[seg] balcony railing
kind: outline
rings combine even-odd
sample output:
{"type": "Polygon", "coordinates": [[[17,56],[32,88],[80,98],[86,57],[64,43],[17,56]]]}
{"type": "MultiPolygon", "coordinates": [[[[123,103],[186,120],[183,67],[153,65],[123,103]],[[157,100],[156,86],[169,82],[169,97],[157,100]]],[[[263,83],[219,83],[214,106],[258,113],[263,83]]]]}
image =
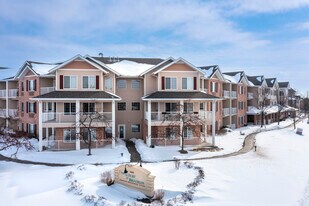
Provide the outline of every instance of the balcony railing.
{"type": "Polygon", "coordinates": [[[237,92],[235,91],[231,91],[230,97],[233,98],[237,98],[237,92]]]}
{"type": "Polygon", "coordinates": [[[18,89],[9,89],[8,92],[8,96],[14,98],[18,96],[18,89]]]}
{"type": "Polygon", "coordinates": [[[223,116],[228,116],[230,113],[230,108],[223,108],[222,112],[223,114],[223,116]]]}
{"type": "Polygon", "coordinates": [[[231,110],[230,114],[233,115],[237,114],[237,109],[238,108],[235,107],[231,108],[231,110]]]}
{"type": "Polygon", "coordinates": [[[16,109],[8,109],[8,113],[9,117],[14,117],[12,118],[18,117],[18,110],[16,109]]]}
{"type": "Polygon", "coordinates": [[[230,98],[230,92],[226,90],[224,90],[223,93],[224,98],[230,98]]]}
{"type": "Polygon", "coordinates": [[[6,90],[0,90],[0,97],[6,97],[6,90]]]}
{"type": "Polygon", "coordinates": [[[0,109],[0,117],[6,117],[6,109],[0,109]]]}
{"type": "Polygon", "coordinates": [[[248,99],[253,99],[254,97],[253,93],[249,92],[248,93],[248,99]]]}
{"type": "MultiPolygon", "coordinates": [[[[151,112],[151,121],[162,121],[160,122],[167,121],[178,121],[177,118],[179,118],[177,114],[178,113],[174,113],[158,112],[151,112]]],[[[200,119],[210,119],[212,118],[212,114],[211,111],[200,111],[198,112],[188,113],[188,115],[198,115],[200,119]]],[[[148,112],[145,112],[145,119],[148,120],[148,112]]]]}
{"type": "Polygon", "coordinates": [[[40,92],[41,96],[43,94],[49,93],[55,90],[55,87],[41,87],[40,92]]]}
{"type": "MultiPolygon", "coordinates": [[[[75,123],[76,121],[76,114],[59,113],[51,112],[43,112],[42,115],[42,122],[45,123],[75,123]]],[[[100,112],[102,113],[98,113],[103,116],[99,118],[101,119],[97,121],[96,120],[93,122],[97,122],[110,121],[112,120],[112,112],[100,112]]],[[[87,117],[86,113],[85,115],[81,114],[80,119],[83,120],[83,118],[87,118],[87,117]]]]}

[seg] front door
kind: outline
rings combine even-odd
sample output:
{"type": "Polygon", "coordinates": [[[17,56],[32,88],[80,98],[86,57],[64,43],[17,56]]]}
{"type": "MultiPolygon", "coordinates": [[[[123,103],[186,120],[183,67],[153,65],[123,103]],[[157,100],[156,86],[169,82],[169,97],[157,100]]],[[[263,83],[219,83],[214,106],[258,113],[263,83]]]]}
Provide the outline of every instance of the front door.
{"type": "Polygon", "coordinates": [[[119,138],[124,139],[125,137],[125,125],[123,125],[119,124],[118,127],[118,132],[119,138]]]}

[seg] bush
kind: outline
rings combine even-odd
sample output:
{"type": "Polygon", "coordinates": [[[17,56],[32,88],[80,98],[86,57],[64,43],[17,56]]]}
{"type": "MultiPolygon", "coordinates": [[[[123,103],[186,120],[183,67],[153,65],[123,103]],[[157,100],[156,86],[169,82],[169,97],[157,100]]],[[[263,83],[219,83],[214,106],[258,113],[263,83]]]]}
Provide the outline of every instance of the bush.
{"type": "Polygon", "coordinates": [[[158,201],[162,204],[163,204],[163,200],[165,193],[162,189],[158,189],[160,190],[156,190],[154,193],[154,197],[152,198],[154,201],[158,201]]]}
{"type": "Polygon", "coordinates": [[[174,157],[175,162],[174,160],[175,168],[176,169],[178,170],[180,166],[180,160],[179,160],[175,158],[174,157]]]}
{"type": "Polygon", "coordinates": [[[83,185],[81,184],[76,180],[72,181],[70,181],[70,184],[68,189],[67,190],[68,192],[72,192],[76,195],[81,195],[83,194],[82,189],[83,189],[83,185]]]}
{"type": "Polygon", "coordinates": [[[68,180],[73,178],[74,174],[74,173],[75,172],[71,171],[69,172],[65,175],[65,179],[69,179],[68,180]]]}
{"type": "Polygon", "coordinates": [[[184,165],[188,168],[190,169],[193,168],[194,164],[191,162],[186,161],[185,163],[184,161],[184,165]]]}
{"type": "Polygon", "coordinates": [[[85,195],[83,199],[84,201],[84,202],[89,204],[90,203],[94,203],[96,199],[96,196],[92,195],[86,195],[86,197],[85,195]]]}
{"type": "Polygon", "coordinates": [[[113,184],[114,183],[113,172],[114,171],[108,171],[101,173],[101,178],[100,178],[102,183],[104,183],[108,185],[109,186],[113,184]]]}

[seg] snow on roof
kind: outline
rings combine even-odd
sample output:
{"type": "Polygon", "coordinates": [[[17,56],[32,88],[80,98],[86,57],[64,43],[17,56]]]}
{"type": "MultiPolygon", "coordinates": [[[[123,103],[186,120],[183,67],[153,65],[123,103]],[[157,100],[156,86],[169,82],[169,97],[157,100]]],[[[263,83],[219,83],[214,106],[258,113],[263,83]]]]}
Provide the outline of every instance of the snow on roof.
{"type": "Polygon", "coordinates": [[[30,62],[30,64],[32,68],[37,74],[41,75],[45,75],[49,73],[49,69],[50,70],[59,65],[60,64],[56,64],[42,63],[30,62]]]}
{"type": "Polygon", "coordinates": [[[249,86],[255,86],[252,82],[248,80],[249,84],[249,86]]]}
{"type": "Polygon", "coordinates": [[[251,115],[260,114],[261,112],[261,110],[253,106],[248,106],[248,109],[247,114],[251,115]]]}
{"type": "Polygon", "coordinates": [[[139,76],[140,74],[154,66],[155,65],[141,63],[137,63],[132,61],[124,60],[110,64],[106,64],[107,66],[121,74],[123,76],[139,76]]]}
{"type": "Polygon", "coordinates": [[[272,105],[274,106],[270,106],[265,109],[264,112],[267,114],[277,113],[279,111],[279,107],[276,105],[272,105]]]}
{"type": "Polygon", "coordinates": [[[223,77],[226,78],[224,79],[232,83],[238,83],[237,78],[237,77],[224,74],[223,73],[223,77]]]}

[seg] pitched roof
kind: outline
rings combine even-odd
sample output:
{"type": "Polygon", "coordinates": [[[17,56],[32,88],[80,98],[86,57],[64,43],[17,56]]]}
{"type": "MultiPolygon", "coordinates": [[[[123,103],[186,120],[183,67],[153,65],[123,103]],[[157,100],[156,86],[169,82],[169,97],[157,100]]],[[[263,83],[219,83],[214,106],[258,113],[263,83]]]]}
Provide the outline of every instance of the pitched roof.
{"type": "Polygon", "coordinates": [[[265,77],[261,75],[259,76],[247,76],[247,78],[253,85],[257,86],[261,86],[263,82],[264,78],[265,77]]]}
{"type": "Polygon", "coordinates": [[[76,99],[93,99],[91,100],[99,99],[103,99],[118,100],[122,99],[118,96],[104,91],[54,91],[49,93],[48,93],[31,98],[32,99],[76,99]]]}
{"type": "Polygon", "coordinates": [[[48,63],[32,61],[27,61],[28,65],[36,74],[41,75],[45,75],[49,73],[49,69],[50,70],[57,66],[61,64],[62,63],[48,63]]]}
{"type": "Polygon", "coordinates": [[[244,75],[244,71],[237,71],[235,72],[224,72],[223,75],[226,81],[233,83],[239,83],[243,77],[244,75]]]}
{"type": "Polygon", "coordinates": [[[191,100],[198,99],[208,99],[210,100],[219,99],[218,97],[208,94],[204,92],[198,91],[191,91],[193,92],[185,91],[157,91],[153,93],[142,98],[143,99],[145,100],[150,99],[159,99],[157,100],[164,99],[176,99],[174,100],[183,99],[193,99],[191,100]]]}
{"type": "Polygon", "coordinates": [[[267,78],[265,79],[268,87],[273,87],[276,80],[276,78],[267,78]]]}
{"type": "Polygon", "coordinates": [[[289,82],[278,82],[280,88],[285,88],[289,87],[289,82]]]}
{"type": "Polygon", "coordinates": [[[218,69],[218,65],[211,65],[209,66],[201,66],[197,68],[200,68],[203,72],[205,77],[210,78],[218,69]]]}
{"type": "Polygon", "coordinates": [[[158,58],[139,58],[121,57],[91,57],[105,64],[111,64],[126,60],[127,61],[131,61],[137,63],[145,64],[156,65],[160,63],[165,60],[158,58]]]}

